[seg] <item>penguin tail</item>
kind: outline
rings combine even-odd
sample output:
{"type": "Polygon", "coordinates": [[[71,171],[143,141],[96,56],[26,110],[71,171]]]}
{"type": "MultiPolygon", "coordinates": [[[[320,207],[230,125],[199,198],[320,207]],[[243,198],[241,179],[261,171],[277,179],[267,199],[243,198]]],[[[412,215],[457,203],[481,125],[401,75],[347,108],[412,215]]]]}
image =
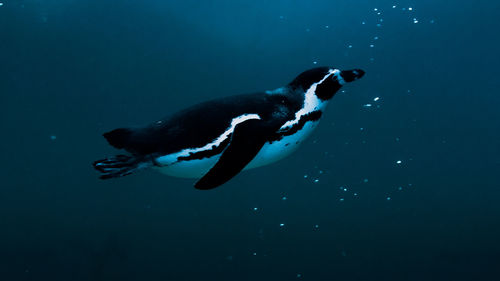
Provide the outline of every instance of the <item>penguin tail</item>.
{"type": "Polygon", "coordinates": [[[103,134],[103,135],[108,142],[109,144],[118,149],[120,149],[125,148],[133,132],[131,129],[123,128],[119,128],[103,134]]]}
{"type": "Polygon", "coordinates": [[[131,174],[138,170],[140,170],[149,166],[147,163],[133,156],[123,155],[119,155],[107,158],[93,162],[93,166],[97,171],[101,172],[100,179],[107,179],[121,177],[131,174]]]}

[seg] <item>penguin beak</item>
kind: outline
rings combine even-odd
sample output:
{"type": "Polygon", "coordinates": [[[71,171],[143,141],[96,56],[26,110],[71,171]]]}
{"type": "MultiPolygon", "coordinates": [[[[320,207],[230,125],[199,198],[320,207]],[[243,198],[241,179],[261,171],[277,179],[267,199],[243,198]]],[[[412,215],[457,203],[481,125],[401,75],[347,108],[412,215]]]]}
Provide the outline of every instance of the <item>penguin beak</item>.
{"type": "Polygon", "coordinates": [[[363,70],[359,69],[355,69],[353,70],[349,70],[341,71],[340,75],[341,75],[343,79],[347,82],[351,82],[356,80],[359,79],[364,76],[365,72],[363,70]]]}

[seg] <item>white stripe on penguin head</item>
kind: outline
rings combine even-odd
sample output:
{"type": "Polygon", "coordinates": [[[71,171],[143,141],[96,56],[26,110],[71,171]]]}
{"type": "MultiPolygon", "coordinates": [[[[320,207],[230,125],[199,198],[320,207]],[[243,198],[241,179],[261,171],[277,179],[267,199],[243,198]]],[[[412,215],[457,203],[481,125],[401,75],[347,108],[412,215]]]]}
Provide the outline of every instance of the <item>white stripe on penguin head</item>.
{"type": "Polygon", "coordinates": [[[314,83],[309,87],[305,93],[305,97],[304,101],[303,106],[300,110],[295,113],[295,119],[288,121],[283,125],[279,129],[280,132],[285,131],[289,129],[294,125],[298,123],[301,117],[316,110],[320,109],[323,104],[326,104],[327,101],[323,101],[318,98],[315,93],[317,86],[324,82],[325,80],[333,74],[339,79],[338,76],[343,80],[338,80],[342,86],[342,81],[346,82],[340,77],[340,70],[336,69],[330,69],[328,73],[318,82],[314,83]]]}
{"type": "Polygon", "coordinates": [[[337,78],[337,82],[338,81],[340,85],[342,85],[346,84],[346,82],[342,76],[341,75],[341,71],[339,69],[335,69],[333,72],[333,75],[337,78]]]}

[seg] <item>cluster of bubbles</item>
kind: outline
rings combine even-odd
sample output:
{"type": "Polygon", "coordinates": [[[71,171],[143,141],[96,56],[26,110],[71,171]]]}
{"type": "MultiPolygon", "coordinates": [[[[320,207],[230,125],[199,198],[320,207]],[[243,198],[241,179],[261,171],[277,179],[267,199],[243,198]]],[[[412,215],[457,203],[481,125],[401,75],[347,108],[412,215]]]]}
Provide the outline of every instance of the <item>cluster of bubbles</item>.
{"type": "MultiPolygon", "coordinates": [[[[383,17],[384,13],[393,13],[398,11],[407,14],[409,21],[414,24],[418,24],[422,22],[419,19],[416,14],[415,8],[411,6],[406,7],[404,6],[399,6],[398,4],[394,4],[384,8],[380,8],[376,7],[372,8],[371,12],[375,14],[375,20],[363,20],[359,23],[364,26],[370,26],[374,25],[376,29],[376,33],[370,38],[370,42],[366,46],[371,50],[376,48],[376,43],[381,37],[380,33],[383,33],[383,28],[385,21],[383,17]]],[[[355,48],[355,45],[351,43],[347,43],[346,46],[348,50],[355,48]]],[[[427,22],[434,25],[435,19],[431,19],[427,22]]],[[[373,56],[369,58],[370,62],[374,62],[375,58],[373,56]]],[[[318,60],[316,59],[311,62],[315,65],[318,64],[318,60]]],[[[328,29],[331,27],[325,24],[324,29],[328,29]]],[[[311,28],[307,28],[305,32],[310,32],[311,28]]],[[[372,16],[369,13],[368,16],[372,16]]]]}

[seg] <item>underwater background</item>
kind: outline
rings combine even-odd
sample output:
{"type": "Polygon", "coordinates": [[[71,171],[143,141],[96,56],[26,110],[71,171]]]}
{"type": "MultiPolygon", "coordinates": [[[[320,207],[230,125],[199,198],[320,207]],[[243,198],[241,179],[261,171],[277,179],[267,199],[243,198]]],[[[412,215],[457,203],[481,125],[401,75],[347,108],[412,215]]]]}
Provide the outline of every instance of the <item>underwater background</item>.
{"type": "Polygon", "coordinates": [[[0,236],[0,280],[424,280],[500,280],[500,164],[499,1],[391,0],[268,1],[50,0],[0,0],[0,12],[0,236]],[[108,145],[101,134],[117,127],[141,126],[185,107],[208,99],[277,88],[291,81],[298,73],[321,64],[342,69],[362,68],[367,72],[364,78],[343,88],[331,101],[318,128],[295,154],[273,165],[247,171],[213,191],[194,190],[192,179],[171,178],[150,170],[114,180],[101,181],[91,165],[94,160],[120,153],[108,145]]]}

